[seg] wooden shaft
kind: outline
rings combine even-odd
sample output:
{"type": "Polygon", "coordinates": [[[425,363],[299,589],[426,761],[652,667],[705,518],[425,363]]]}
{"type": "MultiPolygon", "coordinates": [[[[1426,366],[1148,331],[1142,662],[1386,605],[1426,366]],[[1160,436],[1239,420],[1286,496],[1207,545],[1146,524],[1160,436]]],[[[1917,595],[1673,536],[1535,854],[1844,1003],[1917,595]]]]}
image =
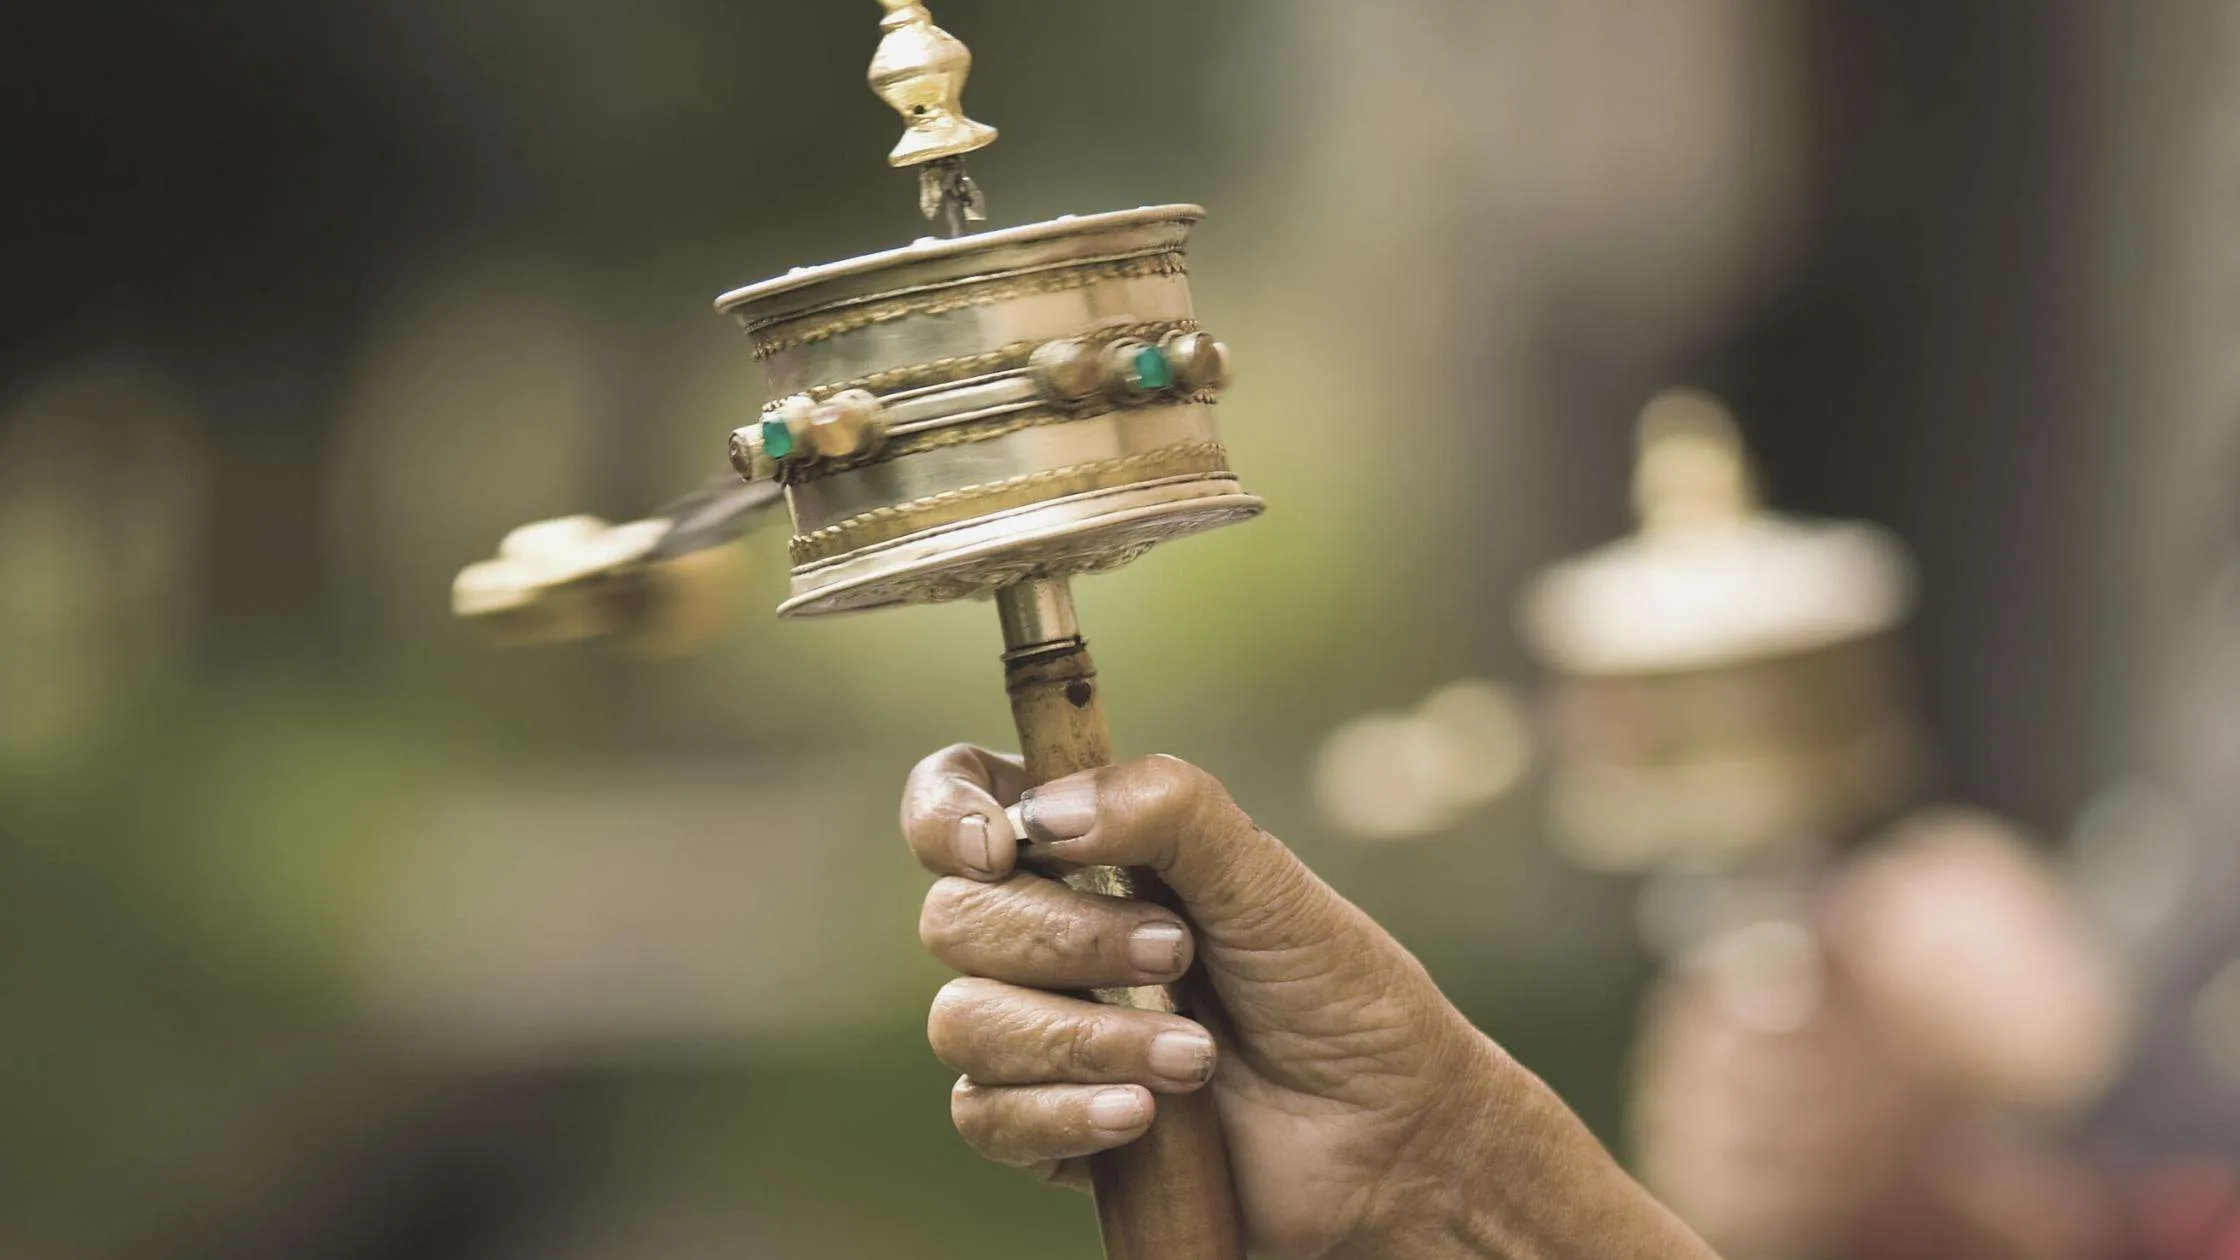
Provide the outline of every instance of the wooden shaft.
{"type": "MultiPolygon", "coordinates": [[[[1158,1095],[1156,1119],[1146,1136],[1090,1160],[1107,1260],[1240,1260],[1244,1255],[1241,1226],[1224,1143],[1210,1089],[1193,1093],[1158,1095]]],[[[998,592],[1006,633],[1006,686],[1029,775],[1039,782],[1111,763],[1113,755],[1092,660],[1072,621],[1070,597],[1061,581],[1023,584],[998,592]]],[[[1083,891],[1150,899],[1174,906],[1172,895],[1150,870],[1103,867],[1072,867],[1051,872],[1083,891]]],[[[1182,985],[1097,990],[1098,1001],[1188,1014],[1195,989],[1182,985]]]]}

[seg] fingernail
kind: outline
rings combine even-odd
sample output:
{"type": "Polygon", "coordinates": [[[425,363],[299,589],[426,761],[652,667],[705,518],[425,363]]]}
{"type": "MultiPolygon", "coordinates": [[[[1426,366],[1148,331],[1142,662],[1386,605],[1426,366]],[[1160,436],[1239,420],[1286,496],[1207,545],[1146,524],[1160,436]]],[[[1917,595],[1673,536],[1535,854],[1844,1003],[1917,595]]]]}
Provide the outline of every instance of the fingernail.
{"type": "Polygon", "coordinates": [[[1142,1125],[1147,1117],[1147,1097],[1135,1090],[1124,1088],[1114,1088],[1101,1091],[1094,1096],[1089,1107],[1090,1120],[1098,1127],[1110,1131],[1130,1131],[1142,1125]]]}
{"type": "Polygon", "coordinates": [[[983,874],[993,874],[998,870],[991,840],[992,830],[987,819],[982,814],[965,814],[957,824],[954,842],[957,859],[968,869],[983,874]]]}
{"type": "Polygon", "coordinates": [[[1131,933],[1128,945],[1130,960],[1140,971],[1151,975],[1170,976],[1181,973],[1184,963],[1184,930],[1179,923],[1161,921],[1141,925],[1131,933]]]}
{"type": "Polygon", "coordinates": [[[1087,833],[1095,823],[1096,797],[1094,781],[1086,776],[1071,776],[1032,789],[1021,798],[1022,822],[1032,838],[1045,842],[1077,838],[1087,833]]]}
{"type": "Polygon", "coordinates": [[[1174,1030],[1159,1034],[1151,1041],[1148,1053],[1148,1064],[1153,1072],[1170,1081],[1194,1084],[1203,1082],[1210,1076],[1213,1066],[1214,1047],[1210,1037],[1201,1032],[1174,1030]]]}

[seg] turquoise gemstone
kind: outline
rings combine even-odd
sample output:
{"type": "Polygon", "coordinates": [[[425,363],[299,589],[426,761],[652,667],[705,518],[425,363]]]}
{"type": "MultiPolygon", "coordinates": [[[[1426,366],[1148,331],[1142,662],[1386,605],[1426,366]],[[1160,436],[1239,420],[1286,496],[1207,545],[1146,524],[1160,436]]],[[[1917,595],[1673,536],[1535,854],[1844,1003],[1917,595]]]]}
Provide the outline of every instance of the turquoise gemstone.
{"type": "Polygon", "coordinates": [[[1145,346],[1135,354],[1132,364],[1132,372],[1141,388],[1154,391],[1167,389],[1174,384],[1174,376],[1172,366],[1164,351],[1159,346],[1145,346]]]}
{"type": "Polygon", "coordinates": [[[761,432],[764,451],[770,458],[782,460],[790,456],[794,448],[793,434],[782,416],[764,418],[761,423],[761,432]]]}

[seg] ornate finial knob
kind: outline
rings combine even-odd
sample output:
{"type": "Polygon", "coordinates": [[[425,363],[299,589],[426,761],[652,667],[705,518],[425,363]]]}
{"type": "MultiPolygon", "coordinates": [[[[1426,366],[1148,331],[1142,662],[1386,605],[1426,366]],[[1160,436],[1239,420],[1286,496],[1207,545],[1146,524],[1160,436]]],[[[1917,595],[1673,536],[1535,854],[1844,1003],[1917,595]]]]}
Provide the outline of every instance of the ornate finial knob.
{"type": "Polygon", "coordinates": [[[1660,533],[1732,524],[1751,516],[1759,507],[1753,473],[1732,414],[1719,398],[1695,389],[1671,389],[1656,395],[1642,410],[1639,425],[1639,446],[1633,489],[1635,504],[1645,532],[1660,533]]]}
{"type": "Polygon", "coordinates": [[[995,141],[997,130],[965,117],[960,99],[971,68],[971,54],[963,43],[934,24],[927,8],[914,0],[880,0],[888,13],[881,24],[885,32],[867,75],[872,89],[902,116],[908,129],[888,159],[894,167],[914,166],[970,153],[995,141]]]}

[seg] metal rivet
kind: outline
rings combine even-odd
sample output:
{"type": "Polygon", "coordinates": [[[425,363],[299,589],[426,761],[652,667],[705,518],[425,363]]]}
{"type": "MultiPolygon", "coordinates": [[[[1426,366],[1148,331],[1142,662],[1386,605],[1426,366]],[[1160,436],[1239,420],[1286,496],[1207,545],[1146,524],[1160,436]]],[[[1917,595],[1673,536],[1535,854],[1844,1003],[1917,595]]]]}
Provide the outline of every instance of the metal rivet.
{"type": "Polygon", "coordinates": [[[1080,403],[1096,395],[1103,387],[1103,370],[1096,352],[1082,342],[1070,338],[1048,342],[1037,348],[1030,359],[1030,367],[1042,392],[1055,401],[1066,404],[1080,403]]]}
{"type": "Polygon", "coordinates": [[[742,478],[749,481],[759,480],[764,476],[761,437],[761,423],[757,422],[732,431],[729,446],[730,463],[742,478]]]}
{"type": "Polygon", "coordinates": [[[878,399],[867,391],[858,389],[841,392],[813,411],[809,429],[809,441],[816,454],[828,459],[845,459],[870,453],[880,444],[884,430],[882,408],[878,399]]]}
{"type": "Polygon", "coordinates": [[[1227,347],[1202,330],[1171,335],[1162,343],[1183,391],[1192,392],[1223,389],[1228,384],[1230,367],[1227,347]]]}

